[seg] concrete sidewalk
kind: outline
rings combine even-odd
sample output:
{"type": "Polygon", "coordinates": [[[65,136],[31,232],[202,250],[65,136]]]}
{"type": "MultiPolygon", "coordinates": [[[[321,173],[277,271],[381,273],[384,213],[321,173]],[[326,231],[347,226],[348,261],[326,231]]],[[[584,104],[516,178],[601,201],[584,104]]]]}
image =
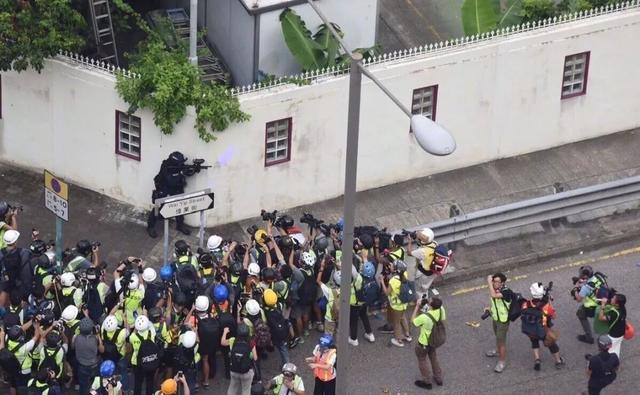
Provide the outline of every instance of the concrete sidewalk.
{"type": "MultiPolygon", "coordinates": [[[[391,230],[423,224],[449,217],[451,205],[455,205],[464,213],[552,193],[559,186],[566,190],[640,174],[640,132],[633,130],[522,156],[506,159],[362,192],[357,195],[357,224],[386,227],[391,230]]],[[[616,208],[573,217],[553,228],[536,225],[521,228],[490,237],[471,239],[456,249],[457,273],[451,278],[483,268],[489,271],[498,261],[508,266],[524,260],[538,260],[551,253],[557,254],[570,248],[594,247],[594,240],[612,242],[632,235],[638,221],[637,204],[631,204],[616,210],[627,210],[626,214],[599,219],[593,218],[614,212],[616,208]]],[[[143,257],[155,265],[160,265],[162,258],[162,238],[150,239],[145,232],[146,213],[81,187],[70,186],[70,222],[65,225],[65,246],[72,246],[81,238],[102,241],[102,258],[111,264],[131,255],[143,257]]],[[[39,228],[43,239],[55,239],[54,215],[44,208],[43,175],[0,163],[0,177],[3,187],[0,199],[24,205],[24,210],[19,217],[19,230],[23,232],[22,243],[27,244],[31,227],[39,228]]],[[[342,198],[288,210],[289,214],[298,220],[303,212],[310,212],[328,222],[336,222],[342,213],[342,198]]],[[[253,224],[262,224],[261,220],[257,217],[207,230],[207,235],[217,233],[228,239],[243,239],[247,237],[244,229],[253,224]]],[[[193,246],[197,245],[196,229],[186,240],[193,246]]],[[[171,225],[170,243],[180,238],[171,225]]]]}

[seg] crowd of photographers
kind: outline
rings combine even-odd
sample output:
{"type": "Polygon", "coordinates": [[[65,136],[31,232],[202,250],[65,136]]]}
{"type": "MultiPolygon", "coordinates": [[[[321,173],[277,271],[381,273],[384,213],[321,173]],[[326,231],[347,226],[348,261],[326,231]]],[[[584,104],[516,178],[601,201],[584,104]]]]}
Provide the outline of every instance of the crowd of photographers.
{"type": "Polygon", "coordinates": [[[359,321],[364,325],[364,340],[376,341],[367,311],[387,306],[388,322],[378,330],[393,334],[392,344],[401,347],[412,340],[404,313],[409,302],[416,300],[414,283],[407,281],[404,244],[409,240],[409,252],[427,264],[419,270],[425,280],[416,284],[426,290],[435,276],[444,273],[451,253],[437,246],[429,229],[392,235],[372,227],[355,228],[353,287],[350,312],[339,312],[342,223],[326,224],[307,213],[299,220],[309,227],[303,231],[290,216],[262,211],[264,226],[248,228],[248,242],[226,240],[216,235],[209,237],[206,249],[195,251],[183,240],[176,241],[174,260],[158,269],[146,266],[143,258],[129,257],[120,262],[107,282],[106,265],[100,261],[100,243],[81,240],[57,262],[51,244],[39,239],[38,231],[33,231],[29,240],[19,234],[17,220],[18,210],[0,202],[0,317],[0,364],[12,393],[57,394],[74,386],[82,394],[188,394],[201,388],[208,389],[210,380],[218,373],[230,380],[228,393],[304,394],[304,384],[296,366],[289,361],[289,350],[308,340],[310,329],[323,333],[311,356],[304,360],[315,378],[314,394],[335,394],[336,363],[337,355],[334,338],[341,313],[351,315],[350,344],[357,347],[359,321]],[[283,373],[271,379],[262,377],[260,365],[272,353],[279,358],[283,373]]]}

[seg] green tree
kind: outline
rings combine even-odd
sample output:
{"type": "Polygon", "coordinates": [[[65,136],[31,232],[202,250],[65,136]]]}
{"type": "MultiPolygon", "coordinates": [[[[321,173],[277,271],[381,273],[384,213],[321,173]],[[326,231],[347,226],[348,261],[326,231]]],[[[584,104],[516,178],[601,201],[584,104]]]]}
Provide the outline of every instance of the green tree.
{"type": "Polygon", "coordinates": [[[552,17],[556,15],[556,6],[553,0],[524,0],[522,8],[523,8],[523,22],[532,22],[547,19],[552,17]]]}
{"type": "Polygon", "coordinates": [[[85,39],[80,35],[86,23],[81,15],[72,7],[70,0],[0,0],[0,70],[5,71],[9,70],[22,71],[31,67],[40,72],[44,66],[44,60],[57,54],[61,50],[78,51],[85,45],[85,39]]]}

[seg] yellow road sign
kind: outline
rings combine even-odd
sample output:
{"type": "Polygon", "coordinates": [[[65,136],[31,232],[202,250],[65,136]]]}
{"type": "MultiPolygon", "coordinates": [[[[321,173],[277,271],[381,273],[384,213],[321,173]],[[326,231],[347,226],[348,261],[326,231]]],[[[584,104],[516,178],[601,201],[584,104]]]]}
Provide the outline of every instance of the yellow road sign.
{"type": "Polygon", "coordinates": [[[68,200],[68,184],[64,182],[48,171],[44,169],[44,184],[45,188],[56,194],[59,197],[64,200],[68,200]]]}

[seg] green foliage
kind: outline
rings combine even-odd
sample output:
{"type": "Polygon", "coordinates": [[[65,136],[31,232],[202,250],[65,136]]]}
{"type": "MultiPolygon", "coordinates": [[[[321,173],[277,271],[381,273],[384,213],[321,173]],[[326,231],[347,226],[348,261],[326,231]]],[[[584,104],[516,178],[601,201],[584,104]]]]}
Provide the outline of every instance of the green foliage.
{"type": "Polygon", "coordinates": [[[510,26],[518,24],[522,22],[523,8],[523,0],[507,0],[506,7],[498,23],[498,27],[503,27],[510,26]]]}
{"type": "MultiPolygon", "coordinates": [[[[349,57],[348,54],[342,54],[339,42],[331,33],[328,26],[324,24],[321,25],[316,33],[312,34],[307,28],[305,23],[300,16],[296,14],[293,10],[286,8],[280,15],[281,25],[285,42],[293,55],[304,70],[315,70],[327,68],[337,65],[341,66],[348,62],[349,57]]],[[[363,54],[365,59],[377,55],[380,51],[380,46],[377,45],[369,48],[358,48],[353,52],[358,52],[363,54]]],[[[345,37],[338,24],[331,23],[332,27],[336,30],[340,37],[345,37]]]]}
{"type": "Polygon", "coordinates": [[[554,0],[524,0],[523,5],[523,22],[530,22],[547,19],[552,17],[556,15],[556,6],[554,0]]]}
{"type": "Polygon", "coordinates": [[[499,0],[465,0],[462,6],[462,16],[463,28],[466,35],[473,35],[493,30],[497,25],[499,20],[499,0]]]}
{"type": "Polygon", "coordinates": [[[70,0],[0,0],[0,71],[14,70],[19,72],[31,67],[40,72],[44,66],[44,59],[54,56],[61,50],[72,51],[78,51],[84,46],[85,40],[80,34],[85,24],[82,15],[72,8],[70,0]]]}

